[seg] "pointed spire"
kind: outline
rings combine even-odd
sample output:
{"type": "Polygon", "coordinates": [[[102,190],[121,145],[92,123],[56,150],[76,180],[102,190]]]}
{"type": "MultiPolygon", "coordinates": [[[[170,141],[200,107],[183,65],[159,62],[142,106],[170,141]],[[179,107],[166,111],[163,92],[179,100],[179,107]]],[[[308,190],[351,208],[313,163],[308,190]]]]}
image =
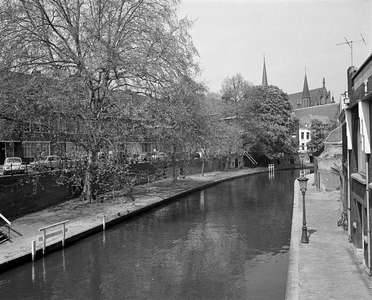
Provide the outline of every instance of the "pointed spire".
{"type": "Polygon", "coordinates": [[[302,99],[310,99],[310,94],[308,86],[307,78],[306,73],[306,68],[305,71],[305,75],[304,84],[303,88],[302,99]]]}
{"type": "Polygon", "coordinates": [[[268,86],[267,76],[265,62],[265,54],[264,56],[263,71],[262,82],[262,86],[268,86]]]}

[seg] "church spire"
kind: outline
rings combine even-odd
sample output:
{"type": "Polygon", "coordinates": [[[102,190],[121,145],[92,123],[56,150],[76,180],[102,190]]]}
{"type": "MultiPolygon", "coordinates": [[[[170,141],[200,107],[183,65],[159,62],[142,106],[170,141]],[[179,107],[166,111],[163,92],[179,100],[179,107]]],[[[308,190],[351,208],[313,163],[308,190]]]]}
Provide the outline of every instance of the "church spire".
{"type": "Polygon", "coordinates": [[[302,98],[303,99],[310,99],[310,94],[308,86],[307,78],[306,74],[306,70],[305,72],[305,76],[303,89],[302,98]]]}
{"type": "Polygon", "coordinates": [[[308,86],[307,78],[306,73],[306,68],[305,71],[305,76],[303,89],[302,98],[302,106],[303,108],[311,106],[310,103],[310,94],[308,86]]]}
{"type": "Polygon", "coordinates": [[[264,56],[263,71],[262,82],[262,86],[268,86],[267,76],[266,71],[265,60],[265,56],[264,56]]]}

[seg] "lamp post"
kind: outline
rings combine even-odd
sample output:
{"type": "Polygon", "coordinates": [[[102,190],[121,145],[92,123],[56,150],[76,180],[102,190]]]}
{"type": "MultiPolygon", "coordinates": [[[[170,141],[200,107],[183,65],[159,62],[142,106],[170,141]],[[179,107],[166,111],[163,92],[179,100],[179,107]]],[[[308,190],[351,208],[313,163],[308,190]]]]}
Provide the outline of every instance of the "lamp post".
{"type": "Polygon", "coordinates": [[[303,218],[302,235],[301,242],[304,243],[309,243],[309,240],[307,232],[306,220],[305,201],[305,195],[307,188],[307,184],[308,178],[303,175],[301,177],[297,178],[297,179],[299,183],[301,192],[302,192],[303,198],[303,218]]]}

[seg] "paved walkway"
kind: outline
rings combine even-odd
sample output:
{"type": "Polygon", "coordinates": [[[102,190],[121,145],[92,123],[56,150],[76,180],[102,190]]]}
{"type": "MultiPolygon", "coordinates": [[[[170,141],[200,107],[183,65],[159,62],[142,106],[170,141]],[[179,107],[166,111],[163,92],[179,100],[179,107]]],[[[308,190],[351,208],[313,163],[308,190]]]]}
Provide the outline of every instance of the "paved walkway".
{"type": "Polygon", "coordinates": [[[302,224],[302,196],[297,182],[294,183],[295,191],[291,241],[289,269],[286,300],[309,299],[324,300],[328,299],[347,300],[353,299],[364,300],[372,300],[372,280],[367,274],[355,253],[352,244],[348,242],[348,232],[336,225],[342,211],[339,191],[331,192],[318,192],[313,185],[313,174],[309,175],[308,188],[305,197],[306,218],[309,237],[309,244],[301,244],[302,224]]]}
{"type": "MultiPolygon", "coordinates": [[[[309,299],[323,300],[328,299],[346,300],[353,299],[372,299],[372,279],[368,277],[360,262],[354,253],[352,245],[348,241],[347,233],[336,225],[341,212],[341,204],[338,200],[340,192],[318,193],[312,183],[312,175],[310,175],[306,197],[307,224],[310,237],[309,245],[300,243],[302,222],[302,199],[297,182],[294,183],[295,195],[294,200],[289,269],[286,300],[309,299]]],[[[218,172],[208,173],[203,177],[199,175],[189,176],[185,179],[180,180],[175,184],[166,180],[135,188],[134,202],[128,197],[119,197],[104,203],[90,203],[73,200],[18,219],[12,222],[12,241],[0,244],[0,272],[25,262],[31,261],[31,243],[35,239],[38,258],[42,255],[39,228],[65,220],[69,220],[66,244],[72,243],[94,232],[102,231],[102,221],[104,215],[108,226],[140,212],[161,204],[165,201],[197,189],[239,176],[261,172],[267,172],[266,168],[236,170],[232,172],[218,172]]],[[[60,238],[56,237],[48,240],[49,249],[60,247],[60,238]]]]}

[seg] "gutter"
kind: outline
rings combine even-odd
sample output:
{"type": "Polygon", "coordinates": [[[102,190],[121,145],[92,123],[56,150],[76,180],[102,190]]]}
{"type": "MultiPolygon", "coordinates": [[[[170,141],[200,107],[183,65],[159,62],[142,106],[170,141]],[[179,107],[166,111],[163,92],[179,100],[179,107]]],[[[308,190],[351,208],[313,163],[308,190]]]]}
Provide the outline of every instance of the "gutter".
{"type": "Polygon", "coordinates": [[[370,92],[370,93],[366,95],[362,98],[357,100],[351,104],[350,104],[344,109],[346,110],[350,110],[357,105],[358,105],[359,102],[367,101],[371,101],[372,99],[372,92],[370,92]]]}

